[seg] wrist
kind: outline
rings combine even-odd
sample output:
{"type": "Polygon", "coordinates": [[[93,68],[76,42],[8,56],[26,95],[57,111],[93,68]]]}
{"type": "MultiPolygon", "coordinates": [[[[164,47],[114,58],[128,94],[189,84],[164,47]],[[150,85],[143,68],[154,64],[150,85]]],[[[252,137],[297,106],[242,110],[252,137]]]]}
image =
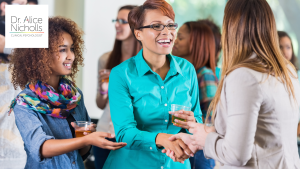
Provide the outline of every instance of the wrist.
{"type": "Polygon", "coordinates": [[[101,87],[99,91],[101,95],[107,95],[108,94],[108,90],[106,91],[101,90],[101,87]]]}
{"type": "Polygon", "coordinates": [[[92,141],[89,136],[91,135],[86,135],[88,136],[81,137],[81,142],[83,143],[84,147],[87,146],[93,145],[92,144],[92,142],[90,141],[92,141]]]}
{"type": "Polygon", "coordinates": [[[158,134],[157,134],[155,142],[156,142],[157,147],[163,147],[162,139],[163,141],[162,137],[164,133],[160,133],[158,134]]]}

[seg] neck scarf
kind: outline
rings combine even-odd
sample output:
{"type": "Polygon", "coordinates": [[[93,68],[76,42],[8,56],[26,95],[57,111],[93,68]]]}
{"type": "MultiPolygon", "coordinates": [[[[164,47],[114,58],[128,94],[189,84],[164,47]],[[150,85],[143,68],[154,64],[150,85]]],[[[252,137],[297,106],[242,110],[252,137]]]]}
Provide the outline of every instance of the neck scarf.
{"type": "Polygon", "coordinates": [[[58,92],[51,86],[38,80],[37,84],[30,83],[26,85],[26,88],[29,89],[35,93],[35,95],[22,93],[17,96],[12,102],[10,108],[9,115],[16,104],[21,105],[35,111],[39,113],[45,114],[56,118],[60,118],[64,119],[67,118],[70,113],[74,112],[77,105],[79,105],[81,99],[81,95],[78,90],[79,90],[73,82],[64,77],[61,77],[59,83],[58,92]]]}

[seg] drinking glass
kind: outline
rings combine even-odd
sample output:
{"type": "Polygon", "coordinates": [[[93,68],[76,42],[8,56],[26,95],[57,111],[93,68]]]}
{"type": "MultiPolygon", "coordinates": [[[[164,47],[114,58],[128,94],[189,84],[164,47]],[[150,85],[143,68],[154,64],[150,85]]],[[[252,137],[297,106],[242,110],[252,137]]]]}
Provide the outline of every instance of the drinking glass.
{"type": "MultiPolygon", "coordinates": [[[[189,111],[191,110],[191,108],[186,106],[174,104],[171,104],[171,112],[180,111],[180,110],[189,111]]],[[[186,119],[182,119],[175,116],[174,117],[174,113],[172,113],[172,123],[176,123],[175,120],[176,119],[186,122],[186,119]]]]}
{"type": "MultiPolygon", "coordinates": [[[[104,69],[103,73],[105,74],[110,73],[110,70],[104,69]]],[[[105,79],[102,79],[102,82],[107,82],[108,84],[109,80],[109,77],[105,79]]]]}
{"type": "Polygon", "coordinates": [[[88,128],[92,127],[93,122],[85,121],[76,121],[74,122],[75,124],[75,134],[76,138],[86,136],[83,134],[84,132],[91,133],[90,129],[89,131],[88,128]]]}

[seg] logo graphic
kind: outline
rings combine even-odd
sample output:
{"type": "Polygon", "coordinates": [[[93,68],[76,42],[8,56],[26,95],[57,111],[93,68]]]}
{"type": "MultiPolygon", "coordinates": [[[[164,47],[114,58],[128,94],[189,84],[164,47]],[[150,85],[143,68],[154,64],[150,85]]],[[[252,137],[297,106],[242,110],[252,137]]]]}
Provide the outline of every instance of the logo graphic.
{"type": "Polygon", "coordinates": [[[5,24],[5,47],[8,48],[48,48],[48,5],[6,5],[5,24]]]}

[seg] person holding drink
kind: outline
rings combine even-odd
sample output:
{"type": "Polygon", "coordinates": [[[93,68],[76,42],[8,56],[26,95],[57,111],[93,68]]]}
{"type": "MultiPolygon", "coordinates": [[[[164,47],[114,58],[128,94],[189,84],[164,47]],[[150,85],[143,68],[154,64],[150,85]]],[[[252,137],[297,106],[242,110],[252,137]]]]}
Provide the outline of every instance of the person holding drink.
{"type": "Polygon", "coordinates": [[[142,45],[143,49],[135,56],[131,58],[112,69],[109,81],[109,99],[111,116],[115,131],[117,142],[126,142],[127,146],[122,149],[111,151],[104,165],[103,169],[128,168],[141,168],[150,169],[154,168],[185,169],[190,169],[190,163],[187,159],[194,154],[182,140],[170,141],[169,137],[180,132],[187,132],[186,129],[172,125],[170,112],[171,104],[175,104],[190,107],[192,111],[188,111],[188,121],[202,123],[201,113],[199,102],[198,84],[195,70],[192,64],[186,60],[172,55],[170,53],[176,37],[176,31],[177,25],[174,21],[175,15],[171,5],[164,0],[146,0],[143,5],[135,8],[130,12],[128,18],[130,27],[132,32],[136,38],[142,45]],[[163,153],[161,152],[164,148],[173,150],[177,159],[185,162],[180,163],[174,162],[163,153]]]}
{"type": "MultiPolygon", "coordinates": [[[[129,5],[125,5],[120,8],[118,12],[117,17],[113,21],[115,24],[116,33],[116,37],[114,45],[113,50],[104,54],[99,58],[98,63],[98,84],[96,100],[97,106],[101,109],[103,109],[103,113],[98,122],[97,127],[97,131],[106,132],[111,134],[115,134],[114,129],[111,118],[108,93],[110,70],[124,61],[134,56],[138,53],[141,48],[141,46],[137,40],[134,37],[130,29],[128,22],[128,15],[131,10],[137,6],[129,5]]],[[[103,149],[99,147],[93,146],[93,153],[95,157],[95,169],[102,169],[105,162],[111,150],[103,149]]],[[[109,140],[115,142],[115,138],[106,138],[109,140]]]]}
{"type": "Polygon", "coordinates": [[[12,70],[12,82],[15,87],[19,86],[24,89],[11,104],[11,110],[13,109],[15,114],[16,124],[19,130],[25,145],[25,150],[28,157],[25,169],[42,168],[71,169],[84,169],[83,161],[89,154],[91,145],[114,150],[124,147],[127,143],[113,143],[104,138],[113,138],[114,136],[108,133],[100,132],[95,132],[95,126],[91,122],[84,104],[83,94],[73,81],[78,68],[83,62],[83,47],[82,32],[75,23],[71,20],[60,17],[49,18],[49,48],[20,48],[14,49],[10,66],[12,70]],[[75,133],[81,133],[79,136],[75,133]]]}

